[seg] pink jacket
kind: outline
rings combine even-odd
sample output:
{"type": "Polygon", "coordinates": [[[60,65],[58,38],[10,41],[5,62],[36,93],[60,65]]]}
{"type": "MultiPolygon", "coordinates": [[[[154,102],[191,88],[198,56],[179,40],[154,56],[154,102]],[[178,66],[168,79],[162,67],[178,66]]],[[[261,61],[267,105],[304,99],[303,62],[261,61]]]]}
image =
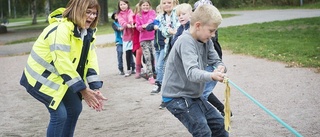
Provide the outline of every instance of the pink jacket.
{"type": "Polygon", "coordinates": [[[127,28],[127,24],[133,24],[133,15],[134,15],[132,10],[131,9],[127,9],[129,10],[121,11],[119,12],[118,19],[119,24],[124,28],[123,33],[123,41],[130,41],[132,40],[133,30],[132,28],[127,28]]]}
{"type": "Polygon", "coordinates": [[[149,24],[153,22],[153,21],[156,17],[156,12],[154,10],[150,10],[147,12],[141,11],[140,16],[139,14],[136,18],[137,30],[140,31],[140,35],[139,39],[141,43],[141,41],[149,40],[153,40],[154,38],[154,30],[152,31],[148,31],[144,28],[142,28],[142,25],[147,24],[149,24]]]}

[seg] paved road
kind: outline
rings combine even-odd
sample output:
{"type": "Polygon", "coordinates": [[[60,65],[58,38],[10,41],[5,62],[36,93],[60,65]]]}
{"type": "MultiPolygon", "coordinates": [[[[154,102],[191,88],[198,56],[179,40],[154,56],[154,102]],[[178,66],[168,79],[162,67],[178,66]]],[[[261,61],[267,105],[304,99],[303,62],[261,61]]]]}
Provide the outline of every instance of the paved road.
{"type": "MultiPolygon", "coordinates": [[[[270,22],[270,21],[285,20],[295,19],[299,18],[318,17],[320,16],[320,9],[288,9],[284,10],[269,10],[247,11],[238,11],[222,12],[222,14],[237,14],[240,16],[236,16],[224,19],[220,27],[224,27],[240,25],[255,23],[270,22]]],[[[0,46],[0,56],[8,56],[24,54],[29,53],[34,42],[28,42],[26,43],[15,44],[8,46],[0,46]]],[[[107,34],[105,35],[99,35],[96,42],[97,45],[113,42],[115,38],[113,34],[107,34]]]]}

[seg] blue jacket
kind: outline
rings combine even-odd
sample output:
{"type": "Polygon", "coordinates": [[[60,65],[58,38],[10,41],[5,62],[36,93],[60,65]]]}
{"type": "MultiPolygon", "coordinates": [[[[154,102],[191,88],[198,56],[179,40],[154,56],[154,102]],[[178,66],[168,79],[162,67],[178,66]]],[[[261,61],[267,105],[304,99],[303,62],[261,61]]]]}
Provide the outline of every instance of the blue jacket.
{"type": "MultiPolygon", "coordinates": [[[[162,34],[162,33],[159,29],[155,31],[154,46],[156,51],[164,49],[165,45],[165,39],[166,39],[162,34]]],[[[157,23],[155,20],[154,22],[150,23],[146,28],[147,31],[151,31],[154,30],[154,26],[158,24],[157,23]]]]}
{"type": "Polygon", "coordinates": [[[178,28],[176,33],[171,41],[171,45],[174,45],[175,42],[178,38],[183,32],[184,31],[189,29],[190,27],[190,21],[188,21],[184,26],[182,25],[178,26],[180,27],[178,28]]]}
{"type": "Polygon", "coordinates": [[[123,44],[122,35],[123,35],[123,31],[120,31],[119,28],[121,27],[119,23],[116,21],[114,21],[112,25],[112,27],[115,33],[115,41],[116,45],[121,44],[123,44]]]}

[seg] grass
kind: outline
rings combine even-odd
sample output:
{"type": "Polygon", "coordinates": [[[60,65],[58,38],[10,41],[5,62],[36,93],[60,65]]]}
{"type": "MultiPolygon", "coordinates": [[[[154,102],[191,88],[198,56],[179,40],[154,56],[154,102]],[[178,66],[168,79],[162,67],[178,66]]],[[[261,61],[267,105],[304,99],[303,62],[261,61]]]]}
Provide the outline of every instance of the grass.
{"type": "Polygon", "coordinates": [[[265,58],[276,61],[280,61],[288,63],[288,67],[292,67],[296,66],[303,67],[311,67],[320,69],[320,45],[319,41],[320,37],[320,18],[318,17],[312,18],[298,19],[286,21],[278,21],[266,23],[259,23],[247,25],[222,28],[219,29],[219,41],[221,44],[223,49],[231,50],[235,53],[242,54],[251,55],[256,57],[265,58]]]}
{"type": "Polygon", "coordinates": [[[319,9],[320,7],[320,2],[315,2],[317,3],[307,4],[303,4],[301,7],[300,5],[296,6],[260,6],[252,7],[254,6],[243,5],[238,8],[227,8],[229,9],[222,8],[219,10],[224,11],[234,11],[251,10],[262,10],[279,9],[319,9]]]}

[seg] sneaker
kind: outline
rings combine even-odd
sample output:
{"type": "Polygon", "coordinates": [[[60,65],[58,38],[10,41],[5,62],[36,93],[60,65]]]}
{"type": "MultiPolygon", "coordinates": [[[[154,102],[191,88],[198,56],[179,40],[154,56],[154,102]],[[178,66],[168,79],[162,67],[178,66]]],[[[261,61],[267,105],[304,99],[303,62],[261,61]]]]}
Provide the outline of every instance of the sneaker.
{"type": "Polygon", "coordinates": [[[135,79],[140,79],[141,78],[140,73],[136,73],[135,75],[135,79]]]}
{"type": "Polygon", "coordinates": [[[160,92],[161,88],[161,87],[156,84],[155,86],[154,84],[153,90],[152,88],[151,94],[156,94],[160,92]]]}
{"type": "Polygon", "coordinates": [[[148,80],[150,84],[155,84],[155,80],[152,76],[151,77],[150,76],[148,80]]]}
{"type": "Polygon", "coordinates": [[[131,74],[136,74],[136,72],[134,71],[132,71],[131,74]]]}
{"type": "Polygon", "coordinates": [[[125,74],[122,70],[121,72],[120,70],[119,75],[125,75],[125,74]]]}
{"type": "Polygon", "coordinates": [[[131,70],[128,70],[125,75],[125,77],[129,77],[131,74],[131,70]]]}
{"type": "Polygon", "coordinates": [[[164,109],[166,106],[167,105],[163,102],[162,102],[159,107],[159,109],[164,109]]]}

